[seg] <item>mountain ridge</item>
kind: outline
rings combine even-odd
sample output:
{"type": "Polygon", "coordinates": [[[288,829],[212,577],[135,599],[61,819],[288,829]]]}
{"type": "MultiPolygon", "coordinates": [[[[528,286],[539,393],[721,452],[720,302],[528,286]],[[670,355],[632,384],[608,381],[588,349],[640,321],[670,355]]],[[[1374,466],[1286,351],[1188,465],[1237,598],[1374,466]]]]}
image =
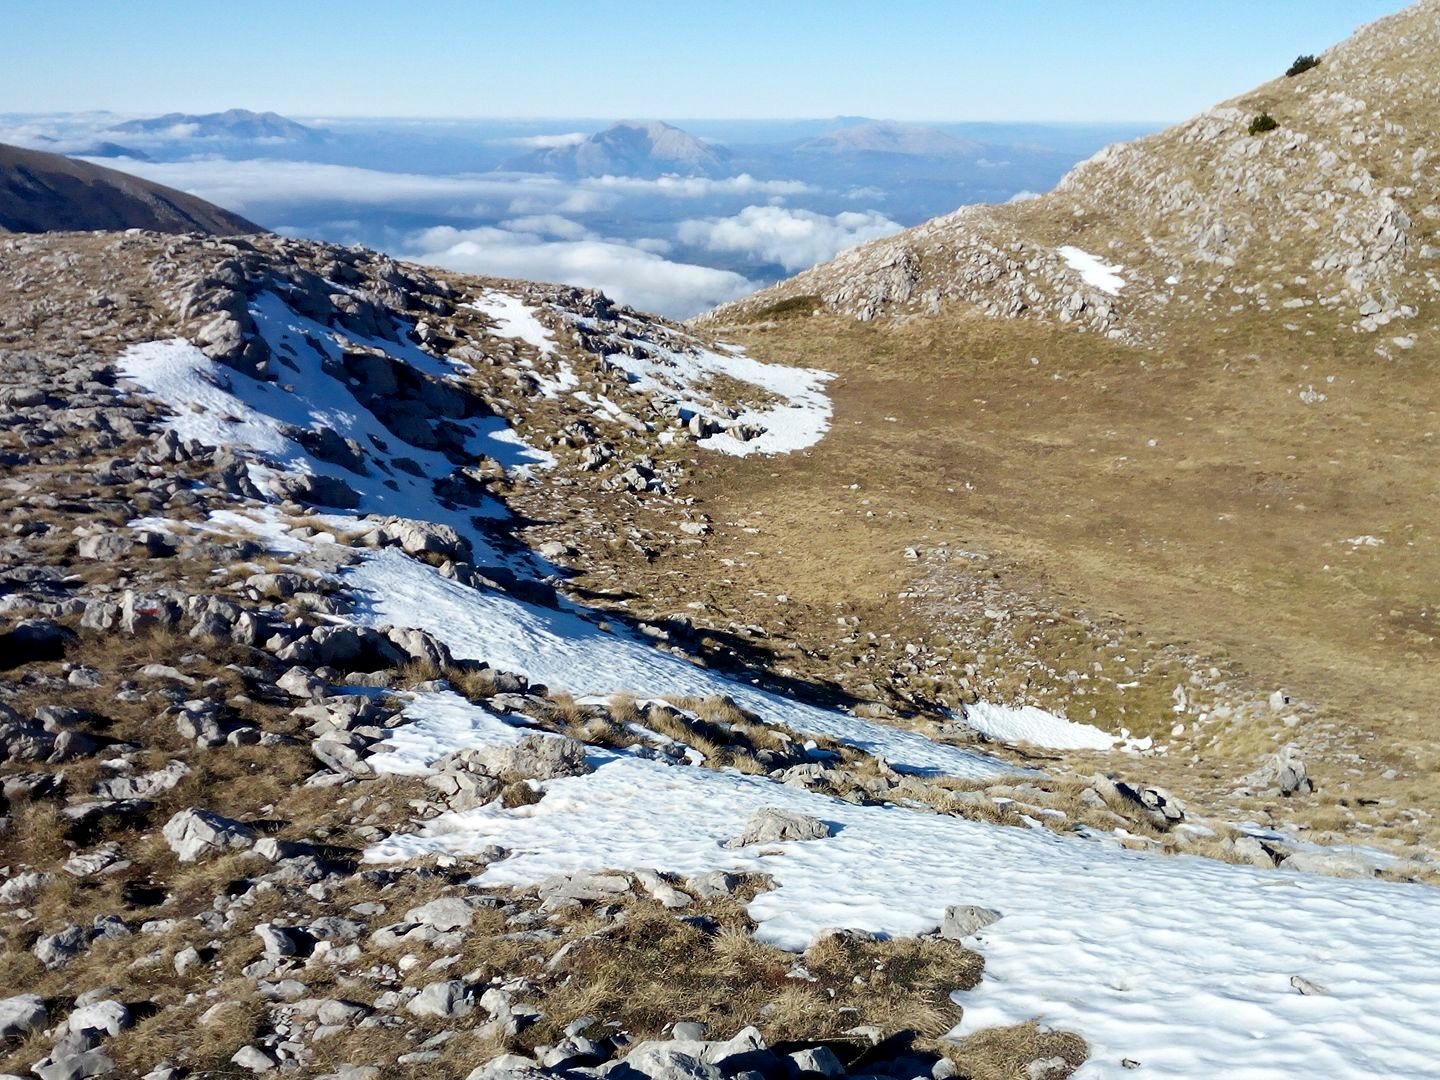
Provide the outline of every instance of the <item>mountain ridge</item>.
{"type": "Polygon", "coordinates": [[[1434,225],[1437,162],[1429,148],[1436,131],[1422,104],[1440,92],[1440,4],[1426,0],[1367,27],[1323,54],[1320,65],[1291,78],[1280,77],[1162,132],[1103,150],[1071,171],[1051,193],[1019,204],[969,207],[851,251],[775,287],[721,307],[707,321],[754,317],[768,306],[815,296],[815,307],[862,319],[929,315],[955,302],[999,317],[1040,316],[1137,341],[1154,340],[1166,320],[1200,316],[1222,296],[1239,296],[1246,309],[1283,318],[1300,309],[1367,333],[1410,317],[1433,289],[1434,225]],[[1125,269],[1125,288],[1108,293],[1088,283],[1058,249],[1068,246],[1125,269]],[[1248,132],[1253,117],[1273,112],[1279,129],[1261,134],[1248,132]],[[1298,278],[1275,288],[1273,267],[1298,278]]]}
{"type": "Polygon", "coordinates": [[[80,230],[111,230],[137,228],[173,233],[198,232],[223,235],[265,232],[261,226],[194,196],[119,171],[61,155],[0,144],[0,232],[20,233],[80,230]]]}

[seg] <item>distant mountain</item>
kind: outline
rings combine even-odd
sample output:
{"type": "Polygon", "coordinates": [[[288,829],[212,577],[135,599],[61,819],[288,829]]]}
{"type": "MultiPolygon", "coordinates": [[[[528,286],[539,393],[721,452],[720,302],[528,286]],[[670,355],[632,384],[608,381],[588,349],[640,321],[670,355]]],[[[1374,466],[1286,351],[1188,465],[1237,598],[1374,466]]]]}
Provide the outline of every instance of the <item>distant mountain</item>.
{"type": "Polygon", "coordinates": [[[114,170],[55,154],[0,144],[0,233],[142,229],[173,233],[200,232],[218,235],[252,234],[266,231],[259,226],[196,197],[114,170]]]}
{"type": "Polygon", "coordinates": [[[660,121],[640,122],[621,121],[575,145],[541,149],[507,161],[500,168],[505,171],[547,173],[571,177],[611,175],[654,177],[670,173],[705,176],[728,173],[731,154],[725,147],[707,143],[680,129],[660,121]]]}
{"type": "Polygon", "coordinates": [[[864,121],[857,124],[848,124],[802,142],[795,147],[798,153],[847,155],[866,154],[881,154],[923,157],[974,157],[982,151],[981,144],[929,126],[889,121],[864,121]]]}
{"type": "Polygon", "coordinates": [[[127,158],[138,161],[151,161],[151,157],[143,151],[109,141],[100,141],[86,147],[71,152],[71,156],[90,158],[127,158]]]}
{"type": "Polygon", "coordinates": [[[258,113],[242,109],[232,109],[221,113],[199,114],[170,113],[157,117],[127,121],[111,126],[108,131],[125,134],[156,136],[171,136],[202,139],[211,138],[242,140],[277,139],[291,141],[302,141],[320,137],[320,131],[295,122],[273,112],[258,113]]]}

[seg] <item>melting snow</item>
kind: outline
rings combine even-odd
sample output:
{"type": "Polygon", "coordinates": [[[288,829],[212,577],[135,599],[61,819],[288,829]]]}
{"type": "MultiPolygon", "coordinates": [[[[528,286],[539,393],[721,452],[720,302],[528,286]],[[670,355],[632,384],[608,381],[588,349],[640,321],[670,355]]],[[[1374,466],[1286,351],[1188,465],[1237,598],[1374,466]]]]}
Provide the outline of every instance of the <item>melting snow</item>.
{"type": "MultiPolygon", "coordinates": [[[[1091,1045],[1091,1059],[1076,1076],[1249,1080],[1301,1074],[1333,1078],[1438,1075],[1434,1050],[1440,1041],[1440,892],[1429,887],[1285,874],[1188,857],[1157,857],[1052,834],[885,806],[857,806],[733,771],[719,772],[594,751],[591,775],[550,781],[541,803],[509,811],[494,804],[436,818],[415,835],[394,835],[368,851],[372,861],[403,859],[437,852],[466,853],[496,842],[513,852],[478,879],[489,885],[530,885],[551,874],[610,868],[659,868],[688,875],[720,869],[769,873],[777,884],[749,904],[761,940],[800,950],[823,928],[844,926],[901,935],[933,930],[949,904],[981,904],[1004,915],[972,942],[987,960],[981,984],[955,998],[966,1010],[958,1034],[1029,1020],[1080,1033],[1091,1045]],[[720,847],[761,806],[778,806],[816,816],[836,829],[831,838],[731,850],[720,847]],[[1297,975],[1328,989],[1323,995],[1301,996],[1289,981],[1297,975]],[[1139,1073],[1121,1067],[1122,1057],[1141,1062],[1139,1073]]],[[[472,707],[471,729],[484,738],[509,739],[502,720],[472,707]]]]}
{"type": "Polygon", "coordinates": [[[766,721],[844,741],[870,753],[882,755],[899,771],[980,777],[1015,771],[1005,764],[970,750],[935,743],[921,734],[887,726],[787,698],[690,663],[620,629],[606,633],[572,609],[559,611],[527,603],[498,591],[473,589],[441,576],[434,568],[388,549],[369,556],[344,572],[344,580],[357,594],[355,617],[364,623],[424,628],[446,643],[456,657],[482,659],[500,669],[518,672],[549,687],[581,694],[633,692],[652,697],[725,695],[766,721]]]}
{"type": "Polygon", "coordinates": [[[1054,749],[1112,749],[1121,739],[1091,725],[1071,721],[1032,706],[1016,708],[1000,705],[977,703],[964,706],[962,718],[964,723],[991,740],[1010,744],[1023,743],[1054,749]]]}
{"type": "Polygon", "coordinates": [[[1126,282],[1118,275],[1124,267],[1103,263],[1098,257],[1072,246],[1062,246],[1056,250],[1065,260],[1069,267],[1077,272],[1086,283],[1110,295],[1116,295],[1126,282]]]}
{"type": "MultiPolygon", "coordinates": [[[[520,340],[534,347],[543,359],[554,356],[557,348],[553,335],[538,318],[535,310],[513,295],[490,290],[469,306],[483,313],[495,323],[497,336],[520,340]]],[[[558,359],[554,377],[533,372],[543,395],[553,398],[578,387],[579,381],[572,368],[564,359],[558,359]]],[[[528,360],[521,360],[525,366],[534,371],[534,363],[528,360]]]]}
{"type": "Polygon", "coordinates": [[[735,421],[765,429],[763,434],[747,441],[724,432],[697,441],[698,446],[737,456],[784,453],[807,448],[817,443],[828,429],[832,413],[831,402],[823,387],[834,375],[818,369],[797,368],[759,362],[731,346],[725,354],[699,347],[691,351],[676,351],[653,346],[641,357],[617,352],[606,356],[607,361],[628,373],[632,382],[641,392],[656,392],[678,397],[683,408],[722,422],[729,422],[729,411],[722,413],[704,386],[713,375],[725,376],[753,385],[782,399],[774,405],[741,409],[735,421]]]}
{"type": "MultiPolygon", "coordinates": [[[[121,357],[120,373],[141,385],[175,412],[166,422],[183,439],[194,439],[211,446],[241,446],[262,454],[278,471],[328,476],[342,480],[362,497],[357,512],[399,515],[450,525],[471,540],[478,556],[490,547],[473,523],[472,517],[504,517],[504,506],[487,496],[480,506],[452,509],[437,499],[430,481],[453,473],[455,466],[441,452],[424,450],[399,440],[355,396],[345,379],[332,376],[320,357],[338,366],[342,353],[334,330],[296,314],[275,294],[263,294],[250,307],[257,326],[276,355],[292,358],[293,366],[280,365],[278,383],[267,382],[215,363],[195,346],[181,339],[132,345],[121,357]],[[325,426],[361,445],[366,454],[370,475],[362,475],[313,456],[290,436],[294,429],[319,430],[325,426]]],[[[470,431],[467,450],[517,470],[554,463],[552,455],[526,446],[501,416],[454,421],[470,431]]],[[[386,341],[363,341],[433,376],[447,377],[455,371],[415,346],[386,341]]]]}

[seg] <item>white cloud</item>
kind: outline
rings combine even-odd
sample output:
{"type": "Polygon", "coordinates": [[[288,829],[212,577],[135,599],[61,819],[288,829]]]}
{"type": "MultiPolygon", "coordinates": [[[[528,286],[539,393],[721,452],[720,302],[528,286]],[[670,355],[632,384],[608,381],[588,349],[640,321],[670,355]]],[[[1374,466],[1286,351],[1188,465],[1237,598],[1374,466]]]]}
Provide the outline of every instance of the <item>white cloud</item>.
{"type": "Polygon", "coordinates": [[[592,238],[594,234],[585,226],[561,215],[551,213],[514,218],[500,223],[500,228],[516,232],[548,236],[561,239],[576,240],[592,238]]]}
{"type": "Polygon", "coordinates": [[[621,190],[627,193],[655,194],[678,198],[704,198],[719,195],[760,195],[779,196],[803,194],[816,190],[812,185],[796,180],[759,180],[745,172],[736,176],[724,178],[684,177],[669,175],[653,179],[607,175],[580,181],[581,185],[601,189],[621,190]]]}
{"type": "Polygon", "coordinates": [[[784,207],[751,205],[732,217],[686,220],[676,230],[680,240],[712,251],[744,253],[780,265],[792,273],[826,260],[849,247],[900,231],[902,226],[876,211],[845,212],[832,216],[784,207]]]}
{"type": "Polygon", "coordinates": [[[1040,197],[1039,193],[1029,190],[1021,190],[1012,195],[1007,201],[1009,203],[1017,203],[1032,200],[1040,197]]]}
{"type": "Polygon", "coordinates": [[[584,132],[569,132],[571,133],[534,135],[493,140],[500,144],[532,149],[548,149],[574,146],[585,141],[589,136],[584,132]]]}
{"type": "Polygon", "coordinates": [[[301,161],[241,160],[206,157],[179,162],[106,161],[112,168],[121,163],[123,170],[194,194],[240,213],[268,206],[340,201],[366,205],[423,207],[482,215],[485,201],[507,206],[508,215],[585,214],[609,210],[622,198],[700,199],[728,195],[784,196],[812,190],[801,181],[761,181],[746,174],[720,179],[665,177],[654,179],[608,176],[570,181],[528,174],[470,174],[434,176],[301,161]]]}
{"type": "Polygon", "coordinates": [[[653,252],[615,241],[595,238],[576,240],[547,240],[537,234],[490,227],[462,230],[446,226],[429,229],[410,237],[397,253],[402,257],[463,272],[557,282],[601,289],[622,303],[681,319],[754,290],[755,284],[735,272],[668,260],[653,252]]]}

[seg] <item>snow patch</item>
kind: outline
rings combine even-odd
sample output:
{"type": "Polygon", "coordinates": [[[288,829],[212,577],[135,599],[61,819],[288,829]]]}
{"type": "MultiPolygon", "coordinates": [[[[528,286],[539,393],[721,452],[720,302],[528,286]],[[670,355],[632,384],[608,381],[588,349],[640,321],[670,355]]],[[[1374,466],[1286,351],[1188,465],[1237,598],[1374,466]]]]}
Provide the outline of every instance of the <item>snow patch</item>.
{"type": "Polygon", "coordinates": [[[654,346],[643,357],[616,352],[606,356],[606,361],[626,372],[637,390],[678,397],[682,408],[724,424],[736,423],[764,430],[759,436],[745,441],[726,431],[699,440],[696,445],[736,456],[786,453],[807,448],[818,442],[829,428],[832,412],[831,400],[822,387],[835,375],[818,369],[797,368],[759,362],[732,346],[723,353],[700,347],[685,352],[654,346]],[[781,399],[777,404],[741,408],[736,416],[721,408],[705,387],[713,376],[724,376],[749,384],[781,399]]]}
{"type": "Polygon", "coordinates": [[[1094,726],[1065,719],[1033,706],[1014,707],[977,702],[962,707],[960,720],[990,740],[1009,744],[1022,743],[1054,749],[1112,749],[1121,739],[1094,726]]]}
{"type": "Polygon", "coordinates": [[[1056,250],[1064,259],[1070,268],[1080,274],[1084,282],[1109,295],[1116,295],[1125,284],[1123,278],[1119,276],[1124,267],[1104,263],[1098,257],[1073,246],[1062,246],[1056,250]]]}

